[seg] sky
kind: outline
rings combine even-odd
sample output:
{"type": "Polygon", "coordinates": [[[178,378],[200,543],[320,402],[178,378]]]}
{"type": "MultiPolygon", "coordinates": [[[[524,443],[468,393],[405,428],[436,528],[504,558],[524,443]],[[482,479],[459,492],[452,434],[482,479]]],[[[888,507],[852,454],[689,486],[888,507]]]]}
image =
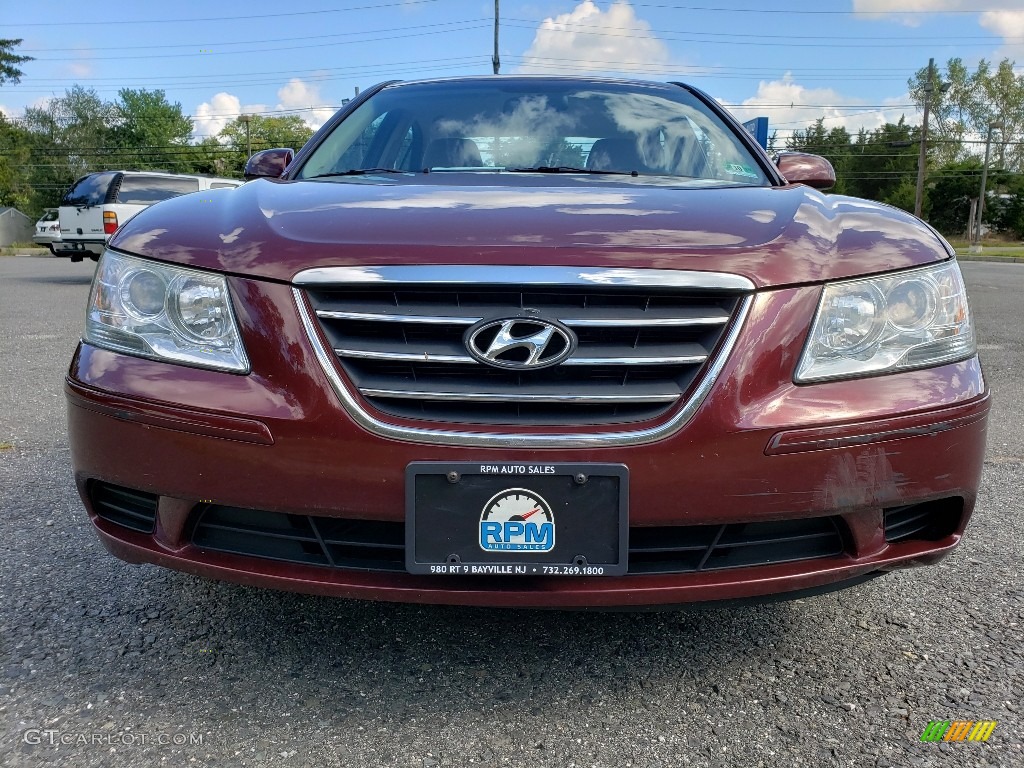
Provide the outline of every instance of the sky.
{"type": "MultiPolygon", "coordinates": [[[[908,94],[907,80],[933,56],[939,66],[957,56],[973,69],[980,58],[996,62],[1007,56],[1024,66],[1024,0],[656,0],[556,0],[536,2],[500,1],[499,45],[501,73],[622,75],[654,80],[683,80],[711,94],[744,120],[764,114],[781,138],[823,116],[827,127],[874,128],[905,115],[911,124],[921,121],[908,94]]],[[[196,141],[214,134],[241,113],[296,114],[315,129],[358,89],[386,80],[489,74],[492,70],[495,4],[490,0],[301,0],[285,3],[262,0],[178,0],[172,4],[148,1],[99,6],[78,2],[21,3],[16,10],[10,0],[0,10],[0,38],[24,39],[17,51],[36,59],[22,65],[22,82],[0,84],[0,111],[12,118],[79,83],[112,101],[121,87],[160,89],[194,119],[196,141]]]]}

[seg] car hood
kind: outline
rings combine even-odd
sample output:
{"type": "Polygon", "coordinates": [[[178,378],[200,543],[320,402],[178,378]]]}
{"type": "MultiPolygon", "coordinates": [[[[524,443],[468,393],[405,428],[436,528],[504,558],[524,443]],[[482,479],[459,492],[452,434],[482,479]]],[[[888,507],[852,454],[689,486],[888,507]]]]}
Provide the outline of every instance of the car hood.
{"type": "Polygon", "coordinates": [[[286,281],[308,267],[401,264],[472,264],[592,266],[716,271],[743,275],[762,287],[838,279],[934,262],[949,258],[942,241],[922,222],[898,209],[860,199],[824,194],[800,184],[781,187],[670,187],[604,178],[566,181],[522,176],[499,186],[482,173],[464,181],[436,173],[413,180],[385,181],[365,177],[342,181],[255,180],[239,188],[196,193],[157,204],[133,217],[113,236],[110,245],[128,253],[235,274],[286,281]]]}

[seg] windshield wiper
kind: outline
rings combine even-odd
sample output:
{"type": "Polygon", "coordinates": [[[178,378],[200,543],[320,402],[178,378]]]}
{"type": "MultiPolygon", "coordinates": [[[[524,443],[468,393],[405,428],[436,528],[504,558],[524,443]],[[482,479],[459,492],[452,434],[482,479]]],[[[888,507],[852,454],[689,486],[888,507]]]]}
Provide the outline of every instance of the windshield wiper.
{"type": "Polygon", "coordinates": [[[536,166],[534,167],[523,167],[505,168],[504,170],[510,172],[553,173],[551,174],[566,173],[595,174],[598,175],[623,175],[638,176],[638,171],[627,171],[607,170],[591,169],[568,166],[536,166]]]}
{"type": "Polygon", "coordinates": [[[315,176],[305,177],[307,179],[312,179],[330,177],[357,176],[364,175],[369,175],[381,173],[402,174],[412,173],[413,172],[390,168],[376,167],[374,168],[363,168],[351,169],[344,171],[338,171],[314,175],[315,176]]]}

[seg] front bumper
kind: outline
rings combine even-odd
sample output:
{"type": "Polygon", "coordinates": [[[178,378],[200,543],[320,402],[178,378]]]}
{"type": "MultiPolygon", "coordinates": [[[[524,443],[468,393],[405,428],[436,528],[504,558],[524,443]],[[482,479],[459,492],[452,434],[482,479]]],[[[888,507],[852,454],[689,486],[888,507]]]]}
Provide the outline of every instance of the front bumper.
{"type": "Polygon", "coordinates": [[[246,584],[355,598],[493,606],[602,607],[668,605],[699,601],[759,597],[825,587],[891,569],[935,562],[958,544],[972,511],[982,467],[989,400],[978,359],[891,376],[796,387],[790,377],[818,292],[812,287],[758,293],[736,346],[712,392],[685,428],[670,438],[644,445],[612,448],[536,449],[416,445],[369,434],[353,422],[332,392],[301,326],[288,286],[233,278],[230,283],[254,373],[238,376],[144,360],[81,345],[72,362],[67,383],[71,443],[76,480],[102,542],[118,557],[246,584]],[[630,471],[630,527],[642,528],[834,518],[842,531],[844,552],[833,556],[704,572],[586,578],[436,577],[310,565],[208,550],[191,542],[197,513],[210,504],[299,515],[400,523],[404,521],[404,471],[410,461],[549,462],[610,462],[627,464],[630,471]],[[156,495],[155,532],[135,531],[98,516],[89,490],[96,481],[156,495]],[[959,511],[940,535],[887,542],[884,510],[934,502],[959,511]]]}

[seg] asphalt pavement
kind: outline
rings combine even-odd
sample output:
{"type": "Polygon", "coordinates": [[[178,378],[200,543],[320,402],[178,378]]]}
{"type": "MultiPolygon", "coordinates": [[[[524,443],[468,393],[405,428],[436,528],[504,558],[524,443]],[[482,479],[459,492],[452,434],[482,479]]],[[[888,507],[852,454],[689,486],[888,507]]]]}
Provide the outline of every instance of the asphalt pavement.
{"type": "Polygon", "coordinates": [[[1024,264],[965,263],[986,374],[996,394],[981,496],[964,544],[937,567],[900,572],[839,593],[786,603],[650,613],[586,613],[511,611],[366,603],[258,590],[121,562],[105,552],[92,532],[72,483],[62,381],[81,328],[93,265],[40,256],[0,259],[0,766],[128,767],[159,766],[407,766],[414,768],[489,766],[640,768],[687,766],[1024,766],[1024,642],[1024,501],[1024,353],[1024,264]],[[992,720],[998,723],[987,743],[922,743],[921,733],[932,720],[992,720]]]}

